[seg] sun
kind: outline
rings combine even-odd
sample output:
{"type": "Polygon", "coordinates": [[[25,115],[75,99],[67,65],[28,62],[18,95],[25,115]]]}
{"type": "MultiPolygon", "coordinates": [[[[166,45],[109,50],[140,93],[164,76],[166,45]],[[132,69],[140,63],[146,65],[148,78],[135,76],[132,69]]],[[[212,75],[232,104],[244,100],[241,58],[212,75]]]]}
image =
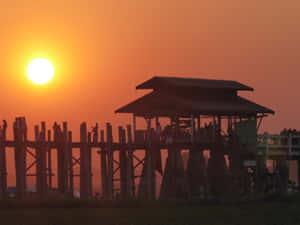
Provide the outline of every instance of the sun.
{"type": "Polygon", "coordinates": [[[41,58],[37,58],[30,62],[27,68],[27,74],[29,78],[33,83],[41,85],[45,84],[51,81],[54,75],[54,68],[51,63],[51,62],[46,59],[41,58]]]}

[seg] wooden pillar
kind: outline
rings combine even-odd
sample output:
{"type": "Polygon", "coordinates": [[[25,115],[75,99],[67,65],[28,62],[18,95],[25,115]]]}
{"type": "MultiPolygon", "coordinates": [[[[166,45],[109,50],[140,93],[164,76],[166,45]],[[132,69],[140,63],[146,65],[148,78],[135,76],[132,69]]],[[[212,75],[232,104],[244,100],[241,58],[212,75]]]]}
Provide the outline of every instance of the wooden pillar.
{"type": "Polygon", "coordinates": [[[38,146],[35,150],[36,160],[36,188],[39,195],[41,195],[41,170],[40,165],[41,167],[40,160],[40,139],[39,135],[40,135],[39,131],[39,127],[37,124],[34,128],[35,140],[38,146]]]}
{"type": "Polygon", "coordinates": [[[298,188],[300,192],[300,160],[298,157],[297,162],[297,178],[298,188]]]}
{"type": "Polygon", "coordinates": [[[228,134],[231,134],[232,132],[232,127],[233,129],[232,122],[232,116],[228,116],[228,124],[227,131],[228,129],[228,134]]]}
{"type": "Polygon", "coordinates": [[[41,177],[42,191],[43,195],[46,195],[47,193],[48,188],[47,181],[47,155],[46,138],[46,123],[44,122],[42,122],[41,125],[40,142],[41,140],[41,169],[42,169],[41,173],[41,177]]]}
{"type": "Polygon", "coordinates": [[[127,175],[127,182],[128,186],[127,189],[129,193],[129,197],[134,198],[135,196],[135,185],[134,170],[133,157],[133,153],[134,149],[132,147],[132,133],[131,126],[129,125],[127,125],[128,146],[128,153],[127,170],[128,174],[127,175]]]}
{"type": "Polygon", "coordinates": [[[108,171],[107,175],[108,179],[107,181],[108,193],[108,199],[113,199],[114,197],[114,193],[113,176],[114,169],[113,164],[113,152],[112,145],[113,141],[112,132],[112,127],[109,122],[108,124],[107,122],[106,126],[107,132],[107,145],[108,163],[108,171]]]}
{"type": "Polygon", "coordinates": [[[25,149],[26,133],[26,127],[25,120],[22,119],[24,118],[17,118],[15,122],[14,123],[14,140],[16,144],[15,151],[15,160],[16,180],[16,198],[20,200],[24,199],[25,195],[26,183],[26,154],[25,149]]]}
{"type": "Polygon", "coordinates": [[[68,127],[67,122],[63,122],[63,126],[62,149],[62,177],[63,189],[63,193],[66,194],[68,193],[68,174],[69,156],[68,139],[68,127]]]}
{"type": "Polygon", "coordinates": [[[147,189],[148,197],[150,200],[154,200],[156,195],[155,192],[155,187],[156,185],[154,164],[153,153],[152,144],[153,146],[152,139],[151,120],[151,118],[150,117],[147,121],[147,144],[146,157],[146,161],[148,161],[149,162],[145,164],[146,168],[147,180],[147,189]]]}
{"type": "Polygon", "coordinates": [[[60,193],[65,193],[65,189],[63,179],[64,181],[63,174],[63,136],[62,131],[60,125],[58,125],[55,121],[54,125],[53,130],[54,128],[54,141],[56,146],[57,160],[57,181],[58,189],[60,193]]]}
{"type": "Polygon", "coordinates": [[[68,152],[69,156],[68,158],[69,178],[69,192],[72,199],[74,195],[74,178],[73,165],[73,161],[72,140],[72,131],[69,131],[68,134],[68,152]]]}
{"type": "Polygon", "coordinates": [[[136,115],[133,114],[133,143],[137,142],[136,141],[135,139],[136,137],[135,138],[136,130],[136,115]]]}
{"type": "Polygon", "coordinates": [[[52,190],[52,157],[51,152],[52,148],[50,147],[51,139],[51,130],[48,130],[48,133],[47,138],[49,146],[48,147],[48,153],[47,151],[48,155],[48,186],[49,190],[52,190]]]}
{"type": "Polygon", "coordinates": [[[126,145],[126,136],[125,131],[121,126],[118,128],[119,134],[119,143],[121,146],[120,150],[119,148],[119,153],[120,171],[120,191],[121,199],[128,199],[128,191],[130,191],[126,188],[128,188],[127,180],[127,163],[126,148],[125,143],[126,145]]]}
{"type": "Polygon", "coordinates": [[[195,124],[194,117],[192,114],[191,119],[191,142],[193,143],[195,139],[195,132],[196,128],[195,130],[195,124]]]}
{"type": "Polygon", "coordinates": [[[37,145],[35,152],[36,152],[36,183],[37,191],[40,197],[44,198],[47,192],[47,180],[46,151],[46,137],[45,133],[46,131],[46,127],[45,122],[42,122],[41,127],[41,131],[39,131],[39,127],[37,124],[35,127],[35,138],[37,145]]]}
{"type": "Polygon", "coordinates": [[[255,180],[256,186],[255,184],[256,190],[256,194],[263,194],[264,190],[264,188],[266,180],[265,178],[266,174],[266,163],[264,158],[262,157],[264,156],[257,156],[256,163],[256,182],[255,180]]]}
{"type": "Polygon", "coordinates": [[[189,193],[190,196],[195,196],[199,197],[202,193],[201,192],[201,188],[203,191],[206,185],[206,166],[205,159],[203,155],[203,151],[200,149],[196,149],[195,147],[191,147],[193,148],[189,151],[189,156],[187,170],[188,181],[189,193]]]}
{"type": "Polygon", "coordinates": [[[87,199],[89,196],[89,169],[88,160],[89,156],[88,152],[87,135],[87,126],[85,122],[81,124],[80,129],[80,145],[81,143],[80,150],[80,198],[85,199],[87,199]]]}
{"type": "Polygon", "coordinates": [[[6,140],[6,133],[7,125],[6,121],[3,121],[3,126],[1,130],[0,131],[0,199],[5,199],[7,196],[7,175],[6,152],[6,148],[5,144],[6,140]]]}
{"type": "MultiPolygon", "coordinates": [[[[101,173],[101,177],[102,191],[102,195],[104,199],[107,199],[108,195],[108,182],[107,165],[107,153],[105,148],[102,148],[100,152],[101,164],[100,163],[101,173]]],[[[100,135],[102,145],[105,141],[104,136],[104,130],[101,130],[100,135]]]]}
{"type": "Polygon", "coordinates": [[[279,169],[280,183],[279,188],[280,194],[284,195],[285,194],[287,193],[288,189],[289,171],[289,164],[287,159],[281,159],[280,161],[279,159],[279,163],[278,167],[279,169]]]}
{"type": "Polygon", "coordinates": [[[217,119],[218,117],[218,135],[221,135],[222,129],[222,120],[220,115],[218,115],[217,119]]]}
{"type": "Polygon", "coordinates": [[[89,180],[88,184],[89,194],[89,198],[92,197],[93,194],[92,193],[93,189],[92,191],[92,150],[90,146],[92,142],[91,134],[92,133],[88,132],[88,176],[89,180]]]}
{"type": "Polygon", "coordinates": [[[155,172],[153,156],[151,128],[151,120],[149,117],[147,120],[147,131],[145,157],[145,161],[144,166],[142,171],[142,175],[139,187],[139,192],[138,196],[141,200],[142,199],[154,200],[156,196],[155,191],[156,184],[155,177],[155,172]]]}

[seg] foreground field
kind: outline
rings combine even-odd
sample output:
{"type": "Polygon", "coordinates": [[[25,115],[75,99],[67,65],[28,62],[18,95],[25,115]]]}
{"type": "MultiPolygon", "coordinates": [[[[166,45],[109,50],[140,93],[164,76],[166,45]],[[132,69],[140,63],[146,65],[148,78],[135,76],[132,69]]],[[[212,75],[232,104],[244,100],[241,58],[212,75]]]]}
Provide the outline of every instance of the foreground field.
{"type": "Polygon", "coordinates": [[[91,203],[77,202],[69,202],[61,205],[62,209],[50,204],[32,205],[28,208],[24,208],[21,204],[8,204],[4,202],[0,203],[0,224],[7,225],[101,225],[137,225],[141,224],[150,225],[156,224],[163,225],[188,225],[193,224],[202,225],[222,225],[226,224],[235,225],[281,225],[300,224],[300,198],[297,196],[279,201],[260,202],[235,205],[198,204],[192,203],[163,203],[159,204],[155,203],[148,204],[143,207],[136,203],[126,205],[116,205],[108,207],[91,203]]]}

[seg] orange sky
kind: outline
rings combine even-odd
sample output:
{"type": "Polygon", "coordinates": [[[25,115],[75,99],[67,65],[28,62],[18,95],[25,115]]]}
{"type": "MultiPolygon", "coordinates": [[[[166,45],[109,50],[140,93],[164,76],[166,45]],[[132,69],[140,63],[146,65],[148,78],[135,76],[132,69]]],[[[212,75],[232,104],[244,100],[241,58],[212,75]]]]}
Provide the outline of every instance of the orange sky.
{"type": "Polygon", "coordinates": [[[300,128],[298,117],[300,113],[299,99],[300,69],[298,62],[300,58],[300,34],[299,30],[300,20],[300,1],[269,1],[211,0],[207,1],[191,0],[153,0],[149,1],[133,0],[112,0],[108,1],[94,0],[85,1],[67,0],[38,1],[30,0],[2,0],[0,11],[0,101],[1,105],[0,118],[12,121],[16,115],[25,115],[31,125],[42,120],[53,121],[68,120],[73,128],[79,130],[80,121],[99,122],[103,126],[105,121],[111,121],[115,124],[124,124],[130,121],[126,116],[113,114],[114,110],[144,93],[135,91],[135,85],[155,75],[180,75],[190,77],[226,79],[233,79],[254,87],[256,92],[245,96],[277,111],[275,116],[264,121],[263,129],[276,133],[284,127],[300,128]],[[52,61],[56,69],[55,79],[46,86],[36,86],[28,81],[25,71],[28,62],[35,57],[45,57],[52,61]]]}

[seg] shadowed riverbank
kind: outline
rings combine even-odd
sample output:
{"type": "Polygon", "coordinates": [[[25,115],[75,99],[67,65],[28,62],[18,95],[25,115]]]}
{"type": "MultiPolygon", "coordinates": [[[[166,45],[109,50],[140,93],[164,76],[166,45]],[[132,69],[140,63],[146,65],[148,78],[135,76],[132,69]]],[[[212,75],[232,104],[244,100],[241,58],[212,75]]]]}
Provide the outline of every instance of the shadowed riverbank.
{"type": "Polygon", "coordinates": [[[283,224],[287,225],[292,224],[297,224],[300,220],[300,196],[299,194],[279,199],[271,199],[247,203],[235,204],[197,203],[197,201],[183,202],[140,202],[136,201],[132,202],[106,202],[98,203],[91,201],[71,201],[61,202],[60,205],[49,202],[30,203],[26,203],[29,208],[25,208],[25,202],[1,202],[0,216],[2,224],[19,225],[50,225],[54,224],[61,225],[85,225],[108,224],[121,225],[150,224],[172,224],[176,225],[203,224],[207,225],[210,224],[220,225],[227,224],[240,224],[244,225],[262,224],[266,225],[283,224]]]}

